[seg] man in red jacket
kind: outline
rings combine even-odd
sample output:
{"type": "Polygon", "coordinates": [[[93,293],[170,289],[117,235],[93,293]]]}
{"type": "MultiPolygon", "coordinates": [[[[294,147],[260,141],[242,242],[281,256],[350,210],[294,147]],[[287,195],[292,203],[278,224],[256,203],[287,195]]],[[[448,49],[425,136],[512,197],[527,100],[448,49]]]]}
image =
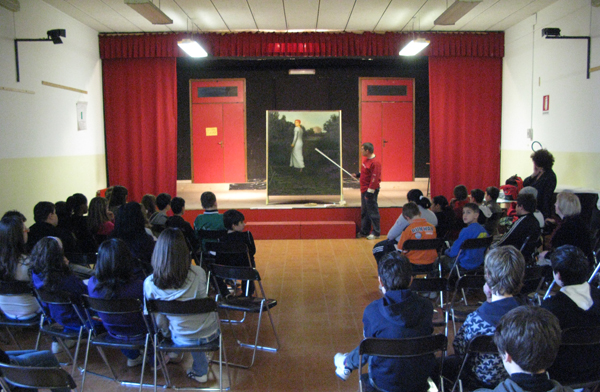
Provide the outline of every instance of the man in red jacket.
{"type": "Polygon", "coordinates": [[[365,237],[370,240],[379,238],[380,234],[380,218],[377,200],[379,192],[381,179],[381,164],[374,154],[374,148],[372,143],[363,143],[361,147],[361,153],[363,157],[360,174],[355,175],[360,179],[361,203],[361,228],[357,236],[358,238],[365,237]]]}

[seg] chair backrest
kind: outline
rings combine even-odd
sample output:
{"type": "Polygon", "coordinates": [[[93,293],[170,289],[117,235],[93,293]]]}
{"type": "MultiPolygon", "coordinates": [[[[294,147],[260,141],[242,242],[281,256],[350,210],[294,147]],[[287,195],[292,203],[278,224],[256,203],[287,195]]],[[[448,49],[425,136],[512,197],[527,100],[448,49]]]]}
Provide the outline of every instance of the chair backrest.
{"type": "Polygon", "coordinates": [[[469,239],[467,239],[461,244],[460,248],[461,250],[472,249],[485,248],[487,249],[491,244],[493,240],[493,237],[489,236],[486,237],[469,239]]]}
{"type": "Polygon", "coordinates": [[[427,336],[412,338],[398,339],[366,338],[361,341],[359,348],[359,355],[366,355],[386,357],[394,357],[403,358],[419,356],[434,353],[440,351],[446,351],[448,342],[447,337],[443,334],[436,334],[427,336]]]}
{"type": "Polygon", "coordinates": [[[410,240],[405,241],[402,247],[404,251],[417,250],[436,250],[439,254],[440,249],[444,246],[444,240],[440,238],[434,239],[410,240]]]}
{"type": "Polygon", "coordinates": [[[25,388],[48,389],[55,389],[62,388],[75,389],[77,386],[74,380],[66,371],[61,368],[35,367],[26,367],[16,366],[0,363],[0,372],[3,378],[16,386],[25,388]]]}
{"type": "Polygon", "coordinates": [[[413,279],[409,289],[413,291],[425,291],[434,292],[445,291],[447,290],[448,280],[445,278],[436,278],[418,279],[413,279]]]}
{"type": "Polygon", "coordinates": [[[469,353],[486,354],[498,354],[498,350],[496,345],[493,340],[493,335],[479,335],[472,338],[467,347],[467,356],[469,353]]]}
{"type": "Polygon", "coordinates": [[[204,240],[213,240],[215,241],[223,237],[227,234],[227,230],[223,229],[224,230],[207,230],[201,229],[197,231],[198,235],[198,237],[201,241],[204,240]]]}
{"type": "Polygon", "coordinates": [[[213,264],[209,266],[209,267],[212,274],[217,277],[223,279],[241,280],[254,281],[259,281],[261,280],[259,272],[255,268],[251,267],[242,267],[232,266],[217,264],[213,264]]]}
{"type": "Polygon", "coordinates": [[[80,304],[80,297],[72,296],[69,292],[63,291],[48,291],[44,289],[34,289],[36,296],[43,302],[47,304],[60,305],[69,305],[80,304]]]}
{"type": "Polygon", "coordinates": [[[33,289],[30,282],[24,281],[19,281],[13,280],[15,281],[0,281],[0,295],[18,295],[29,294],[33,295],[33,289]]]}
{"type": "Polygon", "coordinates": [[[242,242],[208,242],[205,244],[208,252],[213,252],[216,254],[215,259],[215,263],[223,265],[252,266],[247,245],[242,242]]]}
{"type": "Polygon", "coordinates": [[[169,301],[146,299],[146,307],[150,313],[159,313],[167,315],[184,315],[208,313],[217,311],[217,302],[212,298],[205,297],[207,298],[201,298],[184,301],[179,301],[175,300],[169,301]]]}
{"type": "Polygon", "coordinates": [[[84,294],[81,298],[83,303],[84,307],[93,311],[102,313],[111,314],[137,313],[143,311],[143,304],[138,298],[122,298],[106,299],[94,298],[84,294]]]}
{"type": "Polygon", "coordinates": [[[485,276],[481,275],[465,275],[460,278],[456,283],[456,290],[467,289],[482,289],[485,283],[486,283],[485,276]]]}
{"type": "Polygon", "coordinates": [[[600,327],[574,327],[570,328],[567,328],[562,331],[561,345],[568,346],[581,346],[600,345],[600,327]]]}

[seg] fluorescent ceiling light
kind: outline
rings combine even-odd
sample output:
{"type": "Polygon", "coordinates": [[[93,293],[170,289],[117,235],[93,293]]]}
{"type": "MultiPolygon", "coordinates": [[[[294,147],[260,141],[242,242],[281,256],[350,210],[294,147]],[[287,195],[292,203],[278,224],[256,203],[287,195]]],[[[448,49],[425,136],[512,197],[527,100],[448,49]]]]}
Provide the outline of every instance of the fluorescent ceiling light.
{"type": "Polygon", "coordinates": [[[125,4],[127,5],[137,12],[153,24],[172,24],[173,20],[171,19],[165,14],[153,3],[149,0],[125,0],[125,4]]]}
{"type": "Polygon", "coordinates": [[[484,0],[457,0],[449,7],[434,21],[434,25],[453,25],[475,7],[484,0]]]}
{"type": "Polygon", "coordinates": [[[191,57],[198,58],[203,57],[207,57],[208,55],[207,53],[197,42],[190,39],[184,39],[178,42],[178,46],[183,50],[191,57]]]}
{"type": "Polygon", "coordinates": [[[315,73],[315,69],[290,69],[289,71],[289,75],[314,75],[315,73]]]}
{"type": "Polygon", "coordinates": [[[423,38],[418,38],[410,41],[399,53],[399,55],[404,56],[414,56],[420,52],[430,44],[430,41],[423,38]]]}
{"type": "Polygon", "coordinates": [[[20,4],[18,0],[0,0],[0,6],[1,6],[7,9],[12,12],[16,12],[20,11],[20,4]]]}

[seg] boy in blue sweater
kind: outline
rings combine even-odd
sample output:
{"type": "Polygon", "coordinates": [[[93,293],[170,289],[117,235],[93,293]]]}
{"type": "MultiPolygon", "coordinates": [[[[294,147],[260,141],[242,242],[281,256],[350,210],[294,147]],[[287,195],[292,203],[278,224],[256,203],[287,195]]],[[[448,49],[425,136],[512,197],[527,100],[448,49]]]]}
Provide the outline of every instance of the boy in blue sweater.
{"type": "MultiPolygon", "coordinates": [[[[364,337],[389,338],[397,339],[418,337],[431,335],[433,331],[432,319],[433,315],[433,307],[430,301],[412,292],[408,288],[412,280],[412,269],[409,260],[399,252],[391,252],[384,256],[378,264],[379,283],[383,298],[374,301],[366,307],[363,315],[364,337]]],[[[369,374],[363,374],[364,382],[381,391],[407,391],[428,390],[427,378],[434,375],[436,367],[436,362],[433,354],[412,358],[390,358],[371,356],[363,356],[363,363],[359,364],[359,346],[347,354],[339,353],[335,355],[334,360],[337,375],[344,381],[348,379],[352,371],[369,362],[369,374]]]]}
{"type": "MultiPolygon", "coordinates": [[[[445,272],[449,272],[453,267],[463,242],[468,239],[482,238],[488,236],[487,232],[484,227],[477,222],[480,213],[479,206],[474,203],[467,203],[463,208],[463,212],[462,216],[463,222],[468,226],[461,230],[458,239],[453,243],[452,247],[445,252],[446,257],[442,258],[442,267],[445,272]]],[[[458,261],[458,265],[462,270],[469,271],[477,268],[483,265],[485,249],[469,249],[462,252],[458,261]]]]}

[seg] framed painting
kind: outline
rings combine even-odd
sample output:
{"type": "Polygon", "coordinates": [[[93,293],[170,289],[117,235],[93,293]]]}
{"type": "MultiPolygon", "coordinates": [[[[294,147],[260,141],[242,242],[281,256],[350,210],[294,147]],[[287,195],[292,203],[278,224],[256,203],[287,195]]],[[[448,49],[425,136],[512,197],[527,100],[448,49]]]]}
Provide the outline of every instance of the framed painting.
{"type": "Polygon", "coordinates": [[[343,199],[342,189],[342,173],[340,168],[342,164],[341,137],[341,111],[267,111],[266,115],[267,133],[267,169],[267,205],[269,201],[269,196],[338,195],[343,199]]]}

